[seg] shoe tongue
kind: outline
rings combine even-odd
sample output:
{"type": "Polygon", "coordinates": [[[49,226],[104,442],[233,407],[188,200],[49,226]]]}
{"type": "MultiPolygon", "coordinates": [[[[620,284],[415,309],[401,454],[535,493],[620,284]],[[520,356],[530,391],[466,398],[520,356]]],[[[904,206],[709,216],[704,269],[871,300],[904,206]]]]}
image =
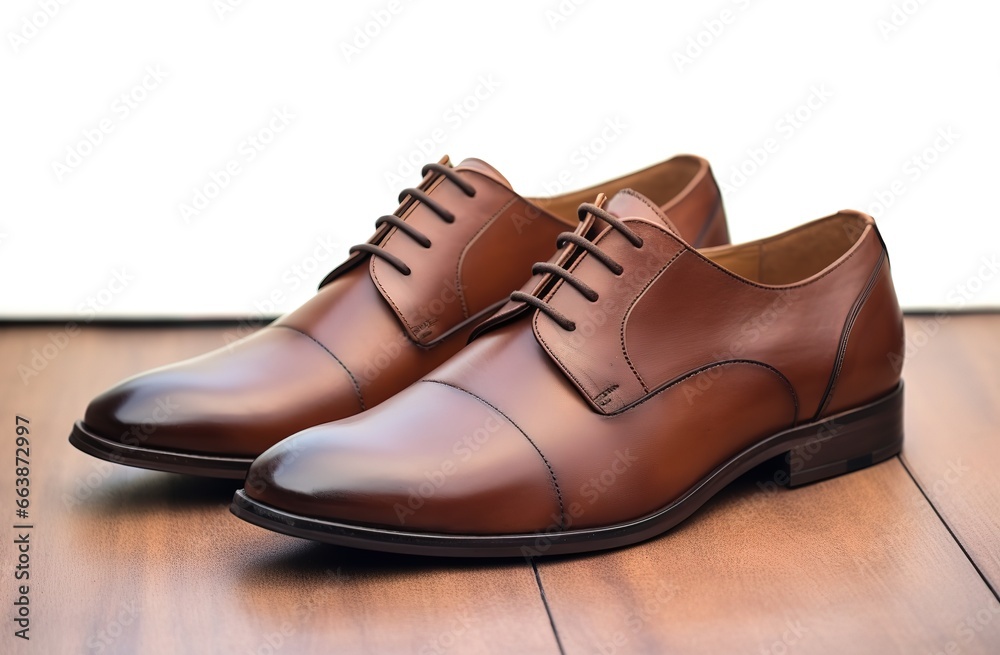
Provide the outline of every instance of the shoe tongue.
{"type": "Polygon", "coordinates": [[[474,170],[492,179],[507,188],[512,190],[512,186],[502,174],[493,167],[480,159],[474,158],[466,158],[459,165],[455,167],[458,170],[474,170]]]}
{"type": "Polygon", "coordinates": [[[636,217],[645,219],[665,227],[676,236],[680,234],[677,228],[663,212],[651,200],[631,189],[626,189],[617,193],[602,207],[617,218],[623,219],[636,217]]]}

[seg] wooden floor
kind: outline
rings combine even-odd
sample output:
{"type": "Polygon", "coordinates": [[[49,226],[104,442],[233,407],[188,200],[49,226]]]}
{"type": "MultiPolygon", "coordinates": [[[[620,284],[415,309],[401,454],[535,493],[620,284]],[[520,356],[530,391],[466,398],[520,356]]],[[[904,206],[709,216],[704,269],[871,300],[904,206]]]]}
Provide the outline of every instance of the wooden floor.
{"type": "Polygon", "coordinates": [[[419,653],[599,653],[834,653],[1000,654],[1000,316],[908,317],[909,358],[906,365],[907,439],[903,455],[872,468],[793,491],[771,488],[759,472],[740,481],[672,533],[636,547],[590,556],[527,561],[451,561],[376,554],[318,545],[265,531],[236,519],[226,510],[237,484],[150,472],[100,462],[71,448],[65,437],[91,397],[124,376],[221,346],[228,328],[89,327],[67,338],[60,327],[0,327],[0,431],[4,465],[0,474],[0,596],[4,604],[0,653],[419,653]],[[30,642],[15,638],[16,582],[14,463],[16,414],[30,419],[30,642]]]}

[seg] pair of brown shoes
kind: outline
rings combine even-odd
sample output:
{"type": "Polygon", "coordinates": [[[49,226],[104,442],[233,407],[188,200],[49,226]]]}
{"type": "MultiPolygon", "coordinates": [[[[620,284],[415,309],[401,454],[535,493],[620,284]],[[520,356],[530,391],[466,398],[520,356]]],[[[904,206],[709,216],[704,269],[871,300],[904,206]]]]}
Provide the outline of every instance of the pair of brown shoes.
{"type": "Polygon", "coordinates": [[[871,216],[845,210],[770,238],[731,247],[719,189],[705,160],[681,156],[596,187],[552,198],[521,198],[498,171],[478,159],[428,164],[418,186],[401,191],[399,209],[377,220],[377,233],[323,280],[317,295],[303,306],[236,344],[128,379],[93,400],[69,438],[78,449],[103,459],[145,468],[247,480],[231,506],[236,516],[275,531],[337,544],[395,552],[463,556],[537,555],[590,551],[635,543],[671,529],[739,475],[771,459],[780,468],[775,479],[792,487],[848,472],[896,455],[902,444],[902,322],[884,245],[871,216]]]}

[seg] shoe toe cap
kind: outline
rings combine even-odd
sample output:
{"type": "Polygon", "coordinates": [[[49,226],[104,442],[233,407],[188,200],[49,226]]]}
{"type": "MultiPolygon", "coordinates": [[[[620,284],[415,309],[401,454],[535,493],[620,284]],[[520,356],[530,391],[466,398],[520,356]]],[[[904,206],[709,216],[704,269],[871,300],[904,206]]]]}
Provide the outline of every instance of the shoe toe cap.
{"type": "Polygon", "coordinates": [[[429,532],[473,534],[498,534],[542,529],[557,520],[560,507],[549,469],[526,437],[500,413],[466,393],[443,385],[424,382],[413,386],[383,404],[360,415],[303,431],[269,449],[250,467],[245,490],[251,499],[295,514],[323,520],[429,532]]]}
{"type": "Polygon", "coordinates": [[[86,428],[104,439],[134,446],[186,452],[235,456],[256,456],[281,439],[304,428],[353,414],[361,409],[355,385],[343,368],[307,337],[290,329],[265,329],[229,347],[127,379],[96,397],[87,407],[83,421],[86,428]]]}

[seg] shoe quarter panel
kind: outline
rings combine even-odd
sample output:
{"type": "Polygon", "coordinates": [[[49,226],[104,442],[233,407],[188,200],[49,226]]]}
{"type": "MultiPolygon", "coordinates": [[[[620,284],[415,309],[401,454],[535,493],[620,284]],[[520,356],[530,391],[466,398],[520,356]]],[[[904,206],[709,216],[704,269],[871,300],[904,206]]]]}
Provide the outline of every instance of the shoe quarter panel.
{"type": "Polygon", "coordinates": [[[597,292],[598,300],[591,301],[565,281],[558,282],[548,296],[547,303],[576,324],[576,330],[566,330],[544,313],[535,311],[532,327],[541,345],[596,409],[605,414],[620,410],[628,404],[627,399],[642,398],[649,390],[638,376],[623,347],[622,332],[625,317],[633,301],[685,248],[683,243],[663,228],[643,220],[630,220],[627,225],[644,241],[639,249],[616,231],[608,229],[593,242],[625,269],[619,277],[594,256],[584,255],[569,270],[597,292]]]}
{"type": "Polygon", "coordinates": [[[471,239],[461,254],[456,272],[458,288],[462,290],[462,301],[469,316],[476,315],[503,300],[532,276],[531,268],[535,263],[548,260],[555,250],[557,237],[562,231],[571,231],[571,227],[520,197],[513,196],[471,239]]]}
{"type": "MultiPolygon", "coordinates": [[[[755,284],[736,276],[689,249],[664,271],[636,303],[627,316],[624,328],[626,350],[646,388],[655,389],[691,372],[720,362],[744,360],[768,365],[787,379],[793,388],[800,408],[796,421],[810,418],[818,409],[833,370],[846,319],[866,285],[882,251],[876,239],[866,238],[841,260],[822,273],[798,284],[777,287],[755,284]]],[[[622,401],[635,402],[633,397],[622,401]]]]}
{"type": "Polygon", "coordinates": [[[477,195],[472,199],[454,184],[442,178],[426,192],[436,202],[456,216],[454,223],[448,223],[424,203],[415,203],[402,215],[405,221],[430,239],[432,245],[428,249],[397,229],[392,229],[381,245],[385,251],[399,258],[411,268],[411,275],[405,275],[380,258],[372,256],[370,264],[371,276],[380,292],[403,324],[409,336],[415,343],[430,345],[468,318],[458,278],[459,260],[466,247],[489,218],[498,212],[515,197],[512,191],[483,175],[472,171],[460,171],[456,173],[475,187],[477,195]]]}

